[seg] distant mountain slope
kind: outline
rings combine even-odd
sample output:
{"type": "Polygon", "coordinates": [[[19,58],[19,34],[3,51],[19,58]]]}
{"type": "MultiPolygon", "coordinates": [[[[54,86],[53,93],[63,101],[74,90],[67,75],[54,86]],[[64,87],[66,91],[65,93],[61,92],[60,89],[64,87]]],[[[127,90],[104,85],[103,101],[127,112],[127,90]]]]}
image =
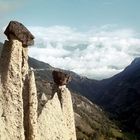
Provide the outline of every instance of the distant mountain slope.
{"type": "Polygon", "coordinates": [[[108,79],[101,81],[102,85],[104,85],[98,94],[98,98],[96,95],[96,102],[101,105],[107,110],[112,113],[116,115],[114,116],[121,121],[126,127],[127,125],[126,129],[135,131],[140,132],[140,58],[136,58],[124,71],[108,79]]]}

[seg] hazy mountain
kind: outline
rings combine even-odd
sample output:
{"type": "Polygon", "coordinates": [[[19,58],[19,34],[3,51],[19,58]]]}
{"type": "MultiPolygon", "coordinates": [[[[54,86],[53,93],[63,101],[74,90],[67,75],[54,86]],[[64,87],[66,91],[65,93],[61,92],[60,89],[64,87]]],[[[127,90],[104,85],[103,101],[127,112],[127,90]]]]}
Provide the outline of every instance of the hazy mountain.
{"type": "Polygon", "coordinates": [[[113,114],[114,114],[113,117],[115,117],[119,120],[125,125],[125,129],[129,129],[128,130],[140,132],[140,87],[140,58],[136,58],[124,71],[108,79],[101,81],[102,87],[98,93],[98,96],[96,96],[96,102],[101,105],[108,111],[113,114]]]}

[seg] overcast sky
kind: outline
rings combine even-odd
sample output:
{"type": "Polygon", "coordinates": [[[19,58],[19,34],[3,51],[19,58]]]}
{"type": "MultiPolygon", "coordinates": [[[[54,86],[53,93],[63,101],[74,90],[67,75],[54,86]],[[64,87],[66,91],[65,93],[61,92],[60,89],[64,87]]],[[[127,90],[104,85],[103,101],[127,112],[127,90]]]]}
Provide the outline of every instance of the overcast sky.
{"type": "Polygon", "coordinates": [[[0,0],[0,40],[3,42],[5,38],[3,34],[4,27],[8,24],[10,20],[16,20],[23,23],[36,37],[34,46],[30,48],[29,55],[37,59],[41,60],[50,64],[53,66],[74,71],[82,75],[90,78],[101,79],[109,77],[123,70],[126,66],[130,64],[133,59],[140,56],[140,0],[0,0]]]}

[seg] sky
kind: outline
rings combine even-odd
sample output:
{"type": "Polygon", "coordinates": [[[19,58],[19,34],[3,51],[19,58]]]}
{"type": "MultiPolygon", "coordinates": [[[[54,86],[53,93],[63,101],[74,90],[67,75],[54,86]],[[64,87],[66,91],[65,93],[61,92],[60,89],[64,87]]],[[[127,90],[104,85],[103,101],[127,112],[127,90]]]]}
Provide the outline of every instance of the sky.
{"type": "Polygon", "coordinates": [[[32,33],[35,37],[35,45],[29,48],[29,55],[37,59],[48,63],[53,66],[73,71],[83,76],[94,79],[102,79],[110,77],[122,71],[126,66],[130,64],[133,59],[140,56],[140,0],[0,0],[0,40],[2,43],[6,39],[3,32],[8,23],[12,20],[16,20],[24,24],[32,33]]]}

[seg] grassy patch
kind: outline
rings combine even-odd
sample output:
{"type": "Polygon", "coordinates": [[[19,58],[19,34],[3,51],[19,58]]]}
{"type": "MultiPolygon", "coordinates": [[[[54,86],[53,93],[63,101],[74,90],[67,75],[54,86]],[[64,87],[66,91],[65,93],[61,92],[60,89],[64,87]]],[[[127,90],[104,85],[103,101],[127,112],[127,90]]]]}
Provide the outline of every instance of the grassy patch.
{"type": "Polygon", "coordinates": [[[114,137],[122,138],[123,135],[122,132],[121,132],[118,130],[114,128],[111,128],[110,130],[112,133],[114,137]]]}

